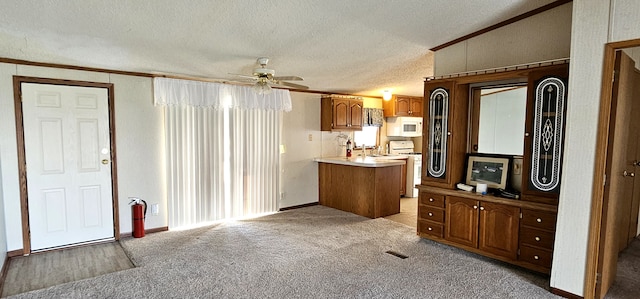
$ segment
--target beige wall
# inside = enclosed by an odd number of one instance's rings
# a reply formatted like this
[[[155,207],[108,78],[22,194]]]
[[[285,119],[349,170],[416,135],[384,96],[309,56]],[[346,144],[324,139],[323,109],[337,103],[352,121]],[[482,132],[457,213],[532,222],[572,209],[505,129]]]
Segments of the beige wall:
[[[7,243],[6,230],[4,210],[3,189],[2,187],[3,183],[2,178],[2,174],[0,171],[0,269],[3,269],[7,252]],[[0,158],[0,170],[2,168],[1,156]],[[1,149],[1,143],[0,146]]]
[[[150,204],[157,203],[160,208],[159,215],[147,217],[146,228],[154,228],[167,226],[167,209],[165,179],[164,138],[164,125],[163,108],[153,107],[151,79],[147,78],[92,72],[9,64],[0,64],[0,138],[0,152],[2,185],[2,197],[4,201],[4,218],[6,225],[7,251],[22,249],[20,194],[18,175],[17,151],[12,75],[97,82],[114,83],[116,143],[120,230],[121,233],[131,232],[131,219],[128,197],[133,196],[141,197]]]
[[[323,144],[322,134],[320,130],[320,95],[295,92],[291,92],[292,111],[284,113],[283,122],[283,144],[286,150],[281,156],[281,172],[282,176],[281,185],[282,192],[278,208],[295,206],[314,202],[318,202],[318,165],[312,159],[321,156]]]
[[[597,124],[604,50],[604,45],[607,41],[609,16],[609,3],[605,1],[574,1],[573,14],[571,59],[567,106],[567,113],[562,173],[562,182],[558,212],[556,238],[550,286],[582,296],[583,294],[586,265],[587,246],[591,204],[591,192],[593,184],[593,169],[595,161],[595,149]]]
[[[608,1],[574,1],[572,33],[571,63],[569,85],[569,93],[563,174],[563,183],[560,200],[556,246],[550,286],[571,292],[578,295],[583,295],[589,220],[591,209],[591,190],[594,183],[592,179],[595,151],[595,138],[597,131],[597,124],[594,120],[598,118],[604,51],[605,43],[640,38],[640,24],[637,20],[637,14],[640,10],[640,2],[635,0],[612,0]]]
[[[534,16],[453,45],[435,52],[434,70],[435,76],[523,64],[569,57],[571,30],[571,14],[572,4],[568,3]]]

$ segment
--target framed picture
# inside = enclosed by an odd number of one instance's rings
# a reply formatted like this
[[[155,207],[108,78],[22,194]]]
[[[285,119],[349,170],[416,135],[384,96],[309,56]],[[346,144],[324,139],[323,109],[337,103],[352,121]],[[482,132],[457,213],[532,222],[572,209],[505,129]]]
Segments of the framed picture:
[[[469,185],[475,186],[479,183],[487,184],[487,187],[492,188],[506,189],[510,162],[510,158],[501,157],[483,156],[469,155],[467,162],[466,184]]]

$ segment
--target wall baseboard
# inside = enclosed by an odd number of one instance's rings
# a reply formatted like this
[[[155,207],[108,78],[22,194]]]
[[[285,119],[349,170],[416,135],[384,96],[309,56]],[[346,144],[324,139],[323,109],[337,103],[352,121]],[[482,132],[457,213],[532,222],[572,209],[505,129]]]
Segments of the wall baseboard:
[[[556,295],[561,296],[565,298],[574,299],[585,299],[581,296],[579,296],[569,292],[551,287],[550,289],[551,293],[555,294]]]
[[[5,257],[3,266],[0,273],[0,294],[2,294],[5,280],[6,279],[10,261],[8,253]]]
[[[168,226],[163,226],[165,227],[161,227],[149,229],[145,229],[145,235],[148,234],[160,232],[164,231],[168,231]],[[132,237],[132,232],[128,232],[130,233],[124,233],[120,234],[120,238]]]
[[[283,211],[296,209],[313,206],[318,205],[319,205],[319,202],[312,202],[314,203],[310,203],[299,205],[289,207],[281,208],[280,207],[279,211]]]
[[[23,256],[24,254],[24,250],[22,249],[16,249],[18,250],[8,251],[7,253],[7,257],[9,258],[19,256]]]

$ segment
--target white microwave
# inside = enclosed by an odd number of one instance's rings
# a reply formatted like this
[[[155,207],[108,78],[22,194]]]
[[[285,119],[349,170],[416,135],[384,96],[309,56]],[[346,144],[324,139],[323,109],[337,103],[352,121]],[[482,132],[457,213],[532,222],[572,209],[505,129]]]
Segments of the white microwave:
[[[422,135],[422,131],[423,119],[420,117],[387,117],[387,136],[413,137],[418,137]]]

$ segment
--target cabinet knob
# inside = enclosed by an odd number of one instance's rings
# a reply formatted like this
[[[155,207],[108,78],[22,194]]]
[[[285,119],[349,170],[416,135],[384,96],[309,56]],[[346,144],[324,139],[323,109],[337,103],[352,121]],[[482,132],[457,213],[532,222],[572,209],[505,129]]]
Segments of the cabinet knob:
[[[541,224],[542,220],[541,218],[537,218],[536,220],[539,224],[540,222]]]
[[[530,133],[526,132],[525,133],[525,137],[529,137],[530,135]]]
[[[450,136],[451,136],[451,132],[447,132],[447,135]]]
[[[433,198],[429,198],[429,201],[432,202],[435,200]]]
[[[474,204],[473,208],[476,209],[479,207],[475,205]]]
[[[432,227],[428,227],[428,230],[431,231],[433,230]]]
[[[480,210],[485,210],[485,208],[484,207],[480,207]]]
[[[534,255],[534,258],[535,260],[539,260],[539,256],[538,255]]]
[[[536,236],[535,238],[536,239],[534,240],[539,242],[541,240],[540,237]]]
[[[433,214],[434,213],[430,212],[429,211],[428,216],[432,217],[430,216],[433,216]]]

